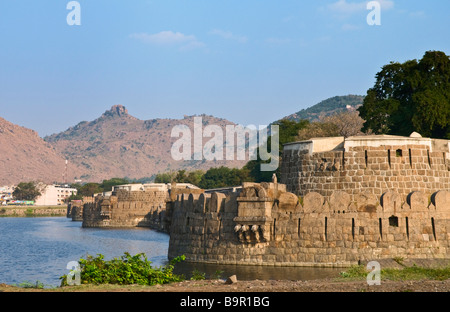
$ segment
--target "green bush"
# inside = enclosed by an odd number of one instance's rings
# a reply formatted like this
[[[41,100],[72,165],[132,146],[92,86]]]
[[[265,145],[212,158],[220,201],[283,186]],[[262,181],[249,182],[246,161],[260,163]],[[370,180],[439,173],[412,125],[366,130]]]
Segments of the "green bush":
[[[81,284],[109,284],[130,285],[134,284],[143,285],[150,285],[163,284],[181,281],[185,278],[173,273],[175,263],[183,261],[185,258],[184,256],[178,257],[170,261],[167,265],[157,268],[151,267],[151,261],[147,260],[146,254],[142,253],[132,256],[126,252],[120,259],[116,258],[105,262],[103,255],[99,254],[95,257],[88,255],[86,259],[79,259],[80,269]],[[60,276],[61,282],[61,286],[67,286],[67,275]]]
[[[18,284],[14,285],[14,286],[22,288],[29,288],[40,289],[44,289],[45,287],[45,286],[42,282],[38,281],[37,281],[34,283],[27,281],[26,281],[16,285]]]
[[[194,269],[196,270],[192,271],[192,275],[191,280],[204,280],[206,279],[205,275],[207,274],[202,272],[201,273],[198,269]]]

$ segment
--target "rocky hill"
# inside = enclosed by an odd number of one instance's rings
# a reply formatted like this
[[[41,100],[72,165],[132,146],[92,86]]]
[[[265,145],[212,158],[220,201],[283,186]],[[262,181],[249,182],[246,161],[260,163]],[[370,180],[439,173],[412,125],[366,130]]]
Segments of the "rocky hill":
[[[59,182],[58,183],[64,182],[65,166],[65,158],[50,145],[46,142],[34,131],[14,124],[0,117],[0,185],[12,185],[24,181],[41,181],[47,183]],[[76,170],[74,165],[69,163],[67,172],[73,172]]]
[[[304,119],[311,121],[318,121],[322,117],[330,116],[330,115],[344,111],[355,110],[363,104],[364,96],[356,95],[347,95],[345,96],[337,96],[329,98],[317,104],[285,117],[283,119],[293,120],[298,121]]]
[[[179,161],[174,160],[171,155],[172,144],[180,138],[171,138],[171,131],[175,126],[184,125],[189,126],[193,135],[194,116],[187,116],[183,119],[164,119],[142,120],[130,115],[125,107],[120,105],[115,105],[94,121],[83,122],[60,133],[43,138],[72,163],[78,167],[78,173],[74,175],[83,181],[98,181],[115,177],[126,177],[130,179],[138,179],[149,178],[158,173],[167,171],[183,169],[190,170],[199,169],[206,170],[212,167],[224,166],[233,167],[242,167],[247,161],[230,160],[216,161],[199,160]],[[225,126],[235,124],[227,120],[206,115],[202,115],[203,127],[209,124],[221,126],[225,135]],[[206,138],[203,142],[207,142],[210,138]]]
[[[115,177],[126,177],[130,179],[148,179],[158,173],[183,169],[188,170],[206,170],[212,167],[224,166],[238,168],[244,166],[247,160],[234,160],[212,161],[203,160],[175,161],[171,155],[172,144],[179,138],[171,138],[171,131],[175,126],[186,125],[193,132],[194,116],[186,116],[182,119],[163,119],[141,120],[129,114],[124,106],[116,105],[93,121],[84,121],[60,133],[41,139],[35,131],[18,126],[0,118],[0,185],[14,184],[23,181],[39,180],[45,182],[73,182],[76,178],[85,182],[89,181],[96,182]],[[345,110],[353,110],[362,104],[364,96],[349,95],[334,97],[321,102],[307,109],[302,110],[284,118],[292,120],[307,119],[313,121],[321,117]],[[235,125],[231,121],[201,114],[203,125],[217,125],[222,128],[225,137],[225,125]],[[68,160],[67,174],[65,175],[65,159]],[[204,138],[203,143],[207,142],[210,138]]]

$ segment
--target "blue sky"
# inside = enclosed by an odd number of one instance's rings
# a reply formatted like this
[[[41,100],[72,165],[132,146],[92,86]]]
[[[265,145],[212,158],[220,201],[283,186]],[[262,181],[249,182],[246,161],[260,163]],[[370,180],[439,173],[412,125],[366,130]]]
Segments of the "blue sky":
[[[367,1],[351,0],[239,0],[132,0],[79,0],[81,25],[69,26],[66,19],[71,10],[66,9],[69,0],[1,0],[0,8],[0,116],[12,122],[35,130],[42,136],[62,131],[84,120],[93,120],[116,103],[126,106],[130,114],[144,120],[156,118],[180,118],[184,116],[205,113],[246,125],[264,125],[336,95],[363,94],[373,85],[375,74],[388,62],[421,58],[427,50],[440,50],[450,56],[450,0],[419,1],[401,0],[381,0],[381,25],[369,26],[366,17],[371,11],[366,8]]]

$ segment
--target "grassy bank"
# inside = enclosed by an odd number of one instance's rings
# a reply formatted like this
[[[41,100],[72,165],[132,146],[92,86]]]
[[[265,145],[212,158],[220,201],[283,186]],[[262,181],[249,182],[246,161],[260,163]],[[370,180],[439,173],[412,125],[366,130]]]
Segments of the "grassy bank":
[[[414,265],[410,267],[396,268],[385,268],[380,270],[381,281],[385,280],[396,281],[425,280],[433,280],[442,281],[446,280],[450,278],[450,266],[439,268],[435,268],[421,267]],[[345,280],[365,280],[369,272],[364,265],[357,265],[359,266],[354,266],[345,271],[340,273],[340,279]]]
[[[182,275],[173,274],[173,266],[175,262],[184,261],[184,256],[180,257],[169,264],[158,268],[152,267],[144,253],[132,256],[126,252],[124,256],[107,261],[100,254],[95,257],[89,256],[85,259],[80,259],[79,284],[74,286],[68,286],[68,281],[72,281],[75,276],[61,275],[61,287],[46,288],[42,283],[24,283],[12,286],[0,284],[0,291],[17,292],[155,292],[234,292],[281,292],[287,291],[292,292],[359,292],[363,291],[416,292],[450,292],[450,265],[431,267],[419,266],[415,264],[407,266],[400,261],[395,262],[401,266],[396,268],[386,267],[380,270],[381,281],[380,286],[370,286],[367,282],[368,273],[372,272],[363,265],[353,266],[342,271],[339,277],[313,280],[262,280],[240,281],[229,284],[219,275],[207,280],[202,272],[192,272],[192,277],[188,279]]]
[[[66,216],[67,212],[67,206],[0,206],[0,217],[59,217]]]

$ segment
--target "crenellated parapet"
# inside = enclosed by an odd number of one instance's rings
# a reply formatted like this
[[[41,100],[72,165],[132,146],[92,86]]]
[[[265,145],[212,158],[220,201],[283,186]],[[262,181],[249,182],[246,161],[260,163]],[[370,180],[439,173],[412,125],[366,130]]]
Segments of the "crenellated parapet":
[[[169,258],[185,254],[187,261],[235,264],[305,266],[345,266],[357,263],[361,260],[371,260],[396,257],[413,258],[449,258],[450,224],[450,192],[445,189],[428,194],[420,191],[410,192],[405,196],[393,190],[383,192],[380,196],[367,192],[351,195],[344,191],[335,191],[328,198],[317,192],[310,192],[301,197],[286,191],[286,186],[278,183],[244,183],[240,190],[226,195],[221,193],[180,195],[174,203],[173,210],[173,220],[170,230]]]
[[[183,183],[179,184],[170,184],[154,183],[141,185],[137,184],[115,186],[112,192],[98,194],[97,196],[83,200],[82,208],[83,206],[82,227],[149,227],[164,232],[168,232],[172,221],[172,209],[173,203],[179,194],[199,193],[203,191],[190,184]]]
[[[364,192],[368,192],[379,197],[388,190],[395,190],[404,197],[413,191],[420,191],[430,195],[439,190],[450,190],[450,140],[426,139],[415,133],[408,137],[384,135],[360,136],[345,138],[316,138],[306,141],[287,143],[284,147],[281,165],[281,182],[287,185],[287,190],[295,194],[303,196],[310,192],[317,192],[327,198],[337,191],[345,191],[353,198]]]
[[[83,222],[83,227],[133,227],[137,226],[152,227],[162,230],[165,210],[168,199],[168,193],[165,191],[155,191],[151,190],[141,191],[130,191],[121,189],[109,196],[98,195],[94,203],[88,203],[84,205]]]

